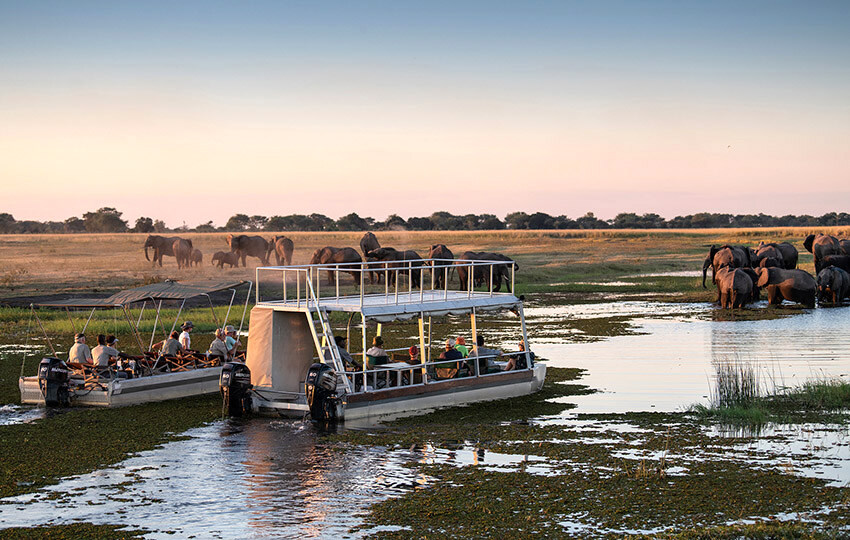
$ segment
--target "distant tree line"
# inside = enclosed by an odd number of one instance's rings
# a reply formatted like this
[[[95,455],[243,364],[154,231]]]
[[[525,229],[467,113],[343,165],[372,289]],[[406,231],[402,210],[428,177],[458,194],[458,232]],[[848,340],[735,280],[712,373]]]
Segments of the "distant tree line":
[[[850,226],[850,214],[830,212],[821,216],[799,215],[787,215],[779,217],[763,214],[702,213],[665,219],[657,214],[621,213],[609,220],[598,219],[591,211],[576,220],[563,215],[554,216],[540,212],[535,213],[513,212],[501,219],[492,214],[475,214],[455,215],[444,211],[436,212],[426,217],[413,217],[406,219],[394,214],[381,221],[351,213],[335,220],[322,214],[270,216],[235,214],[220,228],[209,221],[192,228],[185,225],[172,229],[167,228],[164,222],[147,217],[139,217],[132,227],[115,208],[105,207],[61,221],[17,221],[10,213],[0,213],[0,233],[102,233],[135,232],[145,233],[192,232],[329,231],[398,230],[422,231],[429,230],[503,230],[576,229],[666,229],[765,227],[801,226],[805,227]]]

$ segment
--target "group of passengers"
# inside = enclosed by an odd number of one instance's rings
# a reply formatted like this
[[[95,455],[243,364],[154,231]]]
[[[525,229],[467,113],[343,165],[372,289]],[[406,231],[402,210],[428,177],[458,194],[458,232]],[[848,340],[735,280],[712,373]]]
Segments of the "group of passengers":
[[[468,376],[476,374],[476,363],[478,375],[526,368],[525,354],[509,354],[508,363],[502,369],[495,359],[503,357],[502,350],[486,348],[483,335],[478,334],[476,338],[476,346],[470,350],[463,336],[446,339],[445,350],[440,354],[439,359],[448,361],[435,364],[435,374],[441,378]],[[371,347],[365,351],[365,369],[369,370],[390,363],[390,356],[384,348],[384,342],[382,336],[375,336]],[[364,370],[363,362],[353,358],[346,348],[347,339],[343,336],[335,336],[335,343],[340,356],[346,366],[355,370]],[[420,364],[420,354],[418,346],[414,345],[409,348],[410,364]],[[519,342],[519,353],[525,352],[524,340]]]
[[[116,336],[99,334],[97,338],[98,345],[91,350],[86,343],[86,335],[81,332],[74,335],[75,342],[69,350],[68,361],[72,363],[96,368],[98,375],[113,375],[120,378],[127,378],[132,377],[136,367],[134,359],[128,360],[126,367],[123,362],[124,356],[117,348],[118,340]]]

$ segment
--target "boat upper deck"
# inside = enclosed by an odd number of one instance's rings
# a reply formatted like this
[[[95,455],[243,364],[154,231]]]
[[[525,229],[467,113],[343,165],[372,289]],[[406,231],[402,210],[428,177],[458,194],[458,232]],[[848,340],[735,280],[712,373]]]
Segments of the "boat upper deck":
[[[512,292],[502,292],[502,287],[513,290],[515,266],[511,261],[466,261],[425,259],[413,261],[349,263],[270,267],[259,267],[256,274],[256,305],[282,311],[304,311],[317,310],[363,313],[364,317],[382,320],[403,319],[423,314],[439,314],[469,312],[474,310],[511,309],[521,301]]]

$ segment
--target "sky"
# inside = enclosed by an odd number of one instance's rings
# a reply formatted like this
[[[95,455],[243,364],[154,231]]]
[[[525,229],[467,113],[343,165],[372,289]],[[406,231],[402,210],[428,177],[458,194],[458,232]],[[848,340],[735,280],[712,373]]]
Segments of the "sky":
[[[335,218],[351,212],[382,219],[394,212],[406,218],[436,212],[505,214],[518,211],[610,218],[621,212],[656,212],[667,218],[699,212],[814,214],[847,210],[850,183],[850,2],[636,0],[475,2],[323,1],[146,2],[0,0],[0,210],[21,219],[60,220],[105,206],[116,207],[132,222],[141,215],[164,220],[170,226],[224,223],[234,213],[274,215],[322,213]]]

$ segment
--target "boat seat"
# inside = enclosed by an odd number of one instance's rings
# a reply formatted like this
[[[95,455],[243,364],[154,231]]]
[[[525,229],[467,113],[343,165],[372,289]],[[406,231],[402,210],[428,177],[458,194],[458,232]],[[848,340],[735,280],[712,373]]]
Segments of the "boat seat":
[[[103,389],[104,387],[100,380],[102,370],[97,368],[94,364],[84,364],[72,362],[67,362],[66,365],[71,368],[72,374],[82,378],[83,379],[83,383],[82,387],[86,389],[95,389],[93,388]]]
[[[457,378],[459,370],[457,367],[436,367],[434,370],[438,379],[446,379]]]
[[[191,370],[195,368],[195,362],[194,357],[190,355],[184,356],[167,356],[163,355],[162,358],[168,366],[171,372],[179,372]]]
[[[198,355],[196,358],[196,367],[200,368],[204,368],[215,367],[224,364],[224,358],[220,355]]]

